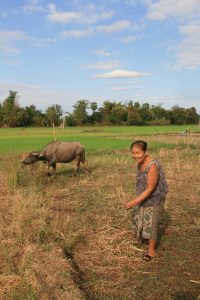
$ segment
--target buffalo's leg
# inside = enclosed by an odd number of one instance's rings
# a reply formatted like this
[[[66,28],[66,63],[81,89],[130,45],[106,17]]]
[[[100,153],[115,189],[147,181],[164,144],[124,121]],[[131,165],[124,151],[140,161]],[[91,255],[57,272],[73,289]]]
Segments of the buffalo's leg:
[[[50,166],[48,161],[47,165],[47,169],[46,174],[47,176],[51,176],[50,170]]]
[[[56,174],[56,163],[52,163],[54,164],[51,164],[53,171],[52,175],[55,176]]]
[[[85,158],[85,153],[83,153],[81,157],[81,162],[83,163],[84,167],[84,171],[88,173],[90,173],[91,172],[89,168],[88,162]]]
[[[80,162],[81,160],[80,156],[77,156],[76,158],[76,162],[73,174],[75,177],[77,175],[77,171],[78,171],[80,167]]]
[[[50,162],[52,161],[48,162],[48,168],[47,175],[49,176],[57,174],[56,173],[56,163],[54,162]],[[50,171],[50,170],[51,166],[53,170],[52,175]]]
[[[83,163],[85,172],[90,173],[91,172],[89,168],[88,162],[89,161],[85,160],[81,162]]]

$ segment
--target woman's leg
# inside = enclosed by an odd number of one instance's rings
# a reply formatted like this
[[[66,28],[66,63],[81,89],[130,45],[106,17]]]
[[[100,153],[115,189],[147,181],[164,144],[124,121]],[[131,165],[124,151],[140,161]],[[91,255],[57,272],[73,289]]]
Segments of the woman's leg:
[[[156,240],[154,239],[149,239],[149,246],[148,253],[151,257],[155,256],[155,252],[156,254],[155,250],[156,244]]]
[[[152,223],[152,231],[151,238],[149,240],[149,255],[154,256],[156,251],[156,246],[158,231],[158,225],[163,212],[164,206],[164,201],[162,201],[159,205],[155,206],[153,210]]]
[[[145,207],[144,210],[144,217],[143,222],[144,220],[143,234],[143,238],[145,238],[147,239],[149,244],[148,251],[149,252],[145,253],[142,259],[146,261],[151,261],[152,259],[155,255],[156,242],[157,236],[157,211],[156,207]]]
[[[143,255],[142,259],[149,262],[150,261],[153,259],[156,253],[155,250],[156,244],[156,240],[154,239],[149,239],[149,247],[148,252]]]

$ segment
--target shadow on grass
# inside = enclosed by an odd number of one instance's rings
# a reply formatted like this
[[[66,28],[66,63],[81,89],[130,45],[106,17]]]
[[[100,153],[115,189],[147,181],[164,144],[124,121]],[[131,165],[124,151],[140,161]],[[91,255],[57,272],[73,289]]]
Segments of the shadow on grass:
[[[58,170],[54,176],[51,175],[51,177],[59,177],[57,178],[65,176],[68,177],[76,177],[82,175],[86,175],[90,174],[83,169],[79,169],[76,174],[75,176],[73,172],[75,171],[72,169],[64,169],[62,170]]]
[[[198,298],[190,293],[191,292],[176,292],[172,294],[172,300],[197,300]]]

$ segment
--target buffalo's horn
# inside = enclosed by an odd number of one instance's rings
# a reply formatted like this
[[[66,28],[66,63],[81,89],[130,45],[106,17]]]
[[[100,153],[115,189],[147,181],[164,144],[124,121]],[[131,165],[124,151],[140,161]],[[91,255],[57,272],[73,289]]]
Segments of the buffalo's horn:
[[[33,152],[32,155],[35,156],[39,156],[39,153],[35,152]]]

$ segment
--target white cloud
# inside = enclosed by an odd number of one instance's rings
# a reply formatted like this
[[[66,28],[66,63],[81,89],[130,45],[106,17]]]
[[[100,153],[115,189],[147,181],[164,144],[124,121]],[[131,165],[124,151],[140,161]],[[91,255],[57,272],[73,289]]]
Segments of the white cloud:
[[[99,74],[95,75],[95,78],[100,78],[113,79],[130,78],[134,78],[143,76],[147,76],[151,74],[149,74],[144,72],[139,72],[123,70],[115,70],[113,71],[101,74]]]
[[[200,1],[198,0],[183,0],[179,1],[169,0],[158,0],[160,1],[153,2],[148,5],[148,11],[147,18],[151,20],[165,20],[165,19],[173,17],[178,18],[194,18],[195,16],[199,16],[200,12]]]
[[[38,3],[42,2],[40,1],[42,0],[30,0],[23,6],[22,7],[22,11],[25,13],[34,13],[46,11],[46,9]]]
[[[136,87],[132,86],[120,86],[116,87],[111,87],[110,90],[118,92],[116,91],[126,91],[132,89],[138,89],[138,87],[134,86]]]
[[[186,25],[180,26],[180,32],[183,37],[182,41],[177,45],[176,50],[177,62],[175,67],[179,69],[186,68],[192,69],[196,68],[200,66],[200,23],[191,23]]]
[[[159,101],[159,103],[161,103],[167,101],[173,101],[178,98],[176,97],[178,96],[149,96],[149,100],[155,101]]]
[[[169,0],[160,0],[155,2],[151,2],[148,6],[147,18],[151,20],[158,20],[162,21],[166,20],[170,18],[174,18],[181,24],[178,28],[180,33],[181,38],[179,42],[176,42],[176,46],[173,50],[176,56],[175,69],[181,69],[185,68],[192,69],[196,68],[200,66],[200,4],[200,0],[183,0],[179,1]]]
[[[16,60],[10,59],[3,59],[5,60],[0,60],[0,64],[4,65],[8,65],[12,66],[17,67],[20,65],[20,62]]]
[[[140,5],[140,4],[148,6],[150,3],[151,5],[152,0],[125,0],[125,2],[124,0],[125,4],[136,6],[136,5]]]
[[[75,12],[68,12],[70,11],[65,12],[61,12],[57,11],[56,6],[53,4],[49,4],[48,7],[50,11],[50,13],[47,17],[48,21],[55,23],[67,24],[66,23],[77,21],[76,22],[82,17],[81,13]]]
[[[59,34],[63,37],[67,37],[78,38],[89,36],[95,33],[105,33],[112,34],[110,33],[120,32],[131,27],[131,23],[128,21],[118,21],[108,25],[100,25],[93,28],[92,27],[88,29],[78,30],[69,30],[63,31]],[[106,56],[108,52],[103,51],[105,52],[100,51],[98,55],[102,55]]]
[[[93,34],[93,30],[91,29],[88,29],[84,30],[74,30],[62,31],[60,34],[61,36],[65,38],[65,37],[67,38],[71,37],[72,38],[78,38],[85,37],[89,36]]]
[[[136,41],[137,40],[141,38],[138,36],[130,35],[125,37],[124,36],[121,40],[123,43],[128,44],[129,44]]]
[[[134,5],[134,6],[138,4],[138,0],[125,0],[124,3],[130,5]]]
[[[90,24],[95,24],[100,21],[105,20],[111,19],[113,16],[114,15],[114,11],[110,10],[104,8],[103,5],[100,5],[92,3],[86,3],[86,1],[76,1],[76,10],[82,13],[82,17],[79,21],[79,23]]]
[[[20,52],[20,49],[14,45],[15,42],[24,41],[29,39],[29,37],[24,33],[20,31],[0,31],[0,51],[4,52],[5,53],[16,53]]]
[[[37,5],[27,4],[26,6],[25,4],[22,8],[22,11],[26,13],[30,13],[41,12],[45,11],[45,8],[41,6]]]
[[[117,60],[111,60],[109,61],[103,61],[97,62],[93,64],[88,64],[84,66],[87,68],[94,69],[109,70],[117,68],[120,66],[120,62]]]
[[[112,24],[106,25],[100,25],[96,27],[96,29],[98,32],[112,34],[110,33],[120,32],[126,29],[130,29],[132,26],[131,22],[127,20],[122,20],[114,22]]]
[[[72,22],[82,24],[80,23],[87,24],[95,24],[97,21],[102,20],[109,19],[113,16],[113,12],[109,11],[104,11],[96,12],[96,7],[92,4],[83,6],[82,10],[72,11],[58,11],[55,5],[55,4],[52,3],[48,5],[49,11],[50,12],[48,16],[47,15],[47,20],[54,23],[58,23],[63,24],[70,23]]]
[[[44,46],[47,44],[55,42],[54,40],[47,38],[37,38],[26,35],[24,32],[18,31],[0,31],[0,52],[4,53],[5,54],[16,54],[22,51],[18,45],[19,42],[27,42],[32,43],[30,44],[38,47],[43,46]]]
[[[55,43],[56,41],[55,39],[47,38],[41,38],[29,37],[29,39],[32,45],[34,45],[36,47],[43,47],[49,44]]]
[[[111,53],[103,49],[98,49],[94,51],[93,54],[100,56],[104,56],[107,57],[111,55]]]
[[[23,32],[19,31],[0,31],[0,40],[16,40],[20,41],[18,40],[23,40],[27,38],[25,34]]]

